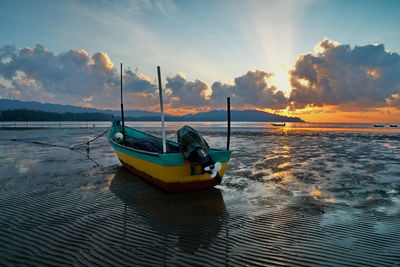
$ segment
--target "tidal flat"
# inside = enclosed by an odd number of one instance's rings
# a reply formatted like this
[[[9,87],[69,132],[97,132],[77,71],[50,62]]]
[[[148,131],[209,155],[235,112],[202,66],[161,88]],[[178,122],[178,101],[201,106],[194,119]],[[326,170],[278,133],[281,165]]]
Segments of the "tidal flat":
[[[275,128],[243,124],[233,126],[231,140],[232,158],[221,185],[211,190],[173,194],[165,192],[141,180],[124,169],[104,136],[91,143],[89,147],[83,145],[73,150],[67,148],[86,142],[104,132],[107,128],[0,129],[0,265],[59,266],[241,266],[400,266],[400,130],[383,131],[346,127],[289,128]],[[197,122],[196,127],[212,147],[224,148],[226,144],[225,128],[218,125]],[[175,141],[177,125],[168,128],[167,137]],[[144,130],[156,135],[161,132],[155,127],[143,124]]]

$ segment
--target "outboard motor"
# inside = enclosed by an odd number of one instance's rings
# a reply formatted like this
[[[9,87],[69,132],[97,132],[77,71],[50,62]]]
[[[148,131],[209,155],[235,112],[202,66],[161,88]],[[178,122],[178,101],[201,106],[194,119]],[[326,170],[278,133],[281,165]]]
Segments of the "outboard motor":
[[[199,174],[203,174],[205,172],[210,173],[212,178],[221,179],[221,178],[218,172],[221,168],[221,163],[217,162],[215,163],[207,152],[211,149],[207,143],[198,132],[191,127],[187,125],[178,130],[178,138],[179,148],[180,152],[184,154],[184,158],[191,162],[191,175]],[[201,170],[202,171],[198,172],[196,166],[201,166]]]
[[[112,121],[112,126],[116,127],[120,125],[121,125],[120,120],[119,120],[115,118],[113,118]]]

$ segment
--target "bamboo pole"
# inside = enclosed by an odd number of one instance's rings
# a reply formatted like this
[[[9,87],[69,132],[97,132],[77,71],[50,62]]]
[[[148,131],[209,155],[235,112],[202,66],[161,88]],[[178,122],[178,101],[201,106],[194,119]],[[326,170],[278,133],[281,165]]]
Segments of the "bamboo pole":
[[[125,133],[124,120],[124,116],[123,99],[123,82],[122,77],[123,79],[122,63],[120,63],[120,88],[121,94],[120,92],[121,98],[121,113],[122,129],[123,139],[123,143],[125,143]]]
[[[230,141],[231,127],[231,122],[230,105],[230,97],[227,97],[227,150],[229,150]]]
[[[161,75],[160,66],[157,66],[158,77],[159,89],[160,104],[161,118],[162,136],[163,154],[167,153],[166,152],[166,146],[165,133],[164,116],[163,101],[162,88]]]

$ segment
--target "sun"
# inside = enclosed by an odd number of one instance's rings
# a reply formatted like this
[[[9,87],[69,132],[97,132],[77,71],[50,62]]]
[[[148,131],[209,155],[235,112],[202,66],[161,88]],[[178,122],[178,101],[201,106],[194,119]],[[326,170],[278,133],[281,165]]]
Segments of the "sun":
[[[277,88],[277,90],[281,90],[287,97],[290,93],[291,89],[290,80],[290,76],[288,68],[283,64],[281,64],[275,68],[273,72],[274,75],[273,75],[268,79],[267,84],[271,86],[273,86]]]

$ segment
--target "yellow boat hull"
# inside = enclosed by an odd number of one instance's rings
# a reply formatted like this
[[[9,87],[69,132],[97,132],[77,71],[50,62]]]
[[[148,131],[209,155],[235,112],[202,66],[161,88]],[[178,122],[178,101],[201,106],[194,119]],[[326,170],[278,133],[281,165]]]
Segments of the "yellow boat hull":
[[[116,151],[117,155],[121,162],[130,166],[155,178],[165,183],[172,183],[193,182],[200,181],[213,180],[208,173],[203,174],[199,175],[191,175],[191,171],[190,162],[183,165],[173,166],[165,166],[159,165],[154,163],[130,156],[119,151]],[[221,163],[222,166],[221,171],[219,171],[220,176],[223,176],[227,163]]]
[[[128,155],[116,150],[119,159],[125,168],[144,179],[160,187],[167,191],[188,191],[209,188],[214,186],[220,184],[221,180],[219,179],[213,178],[207,173],[196,175],[191,175],[191,166],[189,162],[183,165],[173,166],[163,166]],[[219,173],[221,177],[223,176],[228,163],[221,163],[222,167]]]

